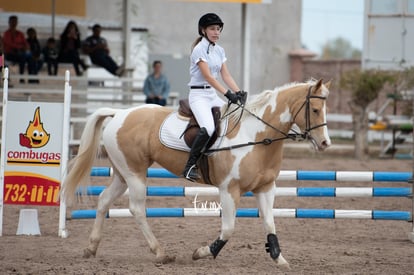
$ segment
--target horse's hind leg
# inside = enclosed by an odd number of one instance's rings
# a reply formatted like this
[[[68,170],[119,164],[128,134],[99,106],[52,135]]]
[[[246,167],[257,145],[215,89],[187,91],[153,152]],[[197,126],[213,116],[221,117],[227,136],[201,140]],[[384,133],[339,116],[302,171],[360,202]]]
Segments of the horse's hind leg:
[[[236,214],[236,209],[238,202],[234,200],[232,195],[226,190],[220,190],[220,199],[222,210],[222,225],[220,237],[213,242],[210,246],[205,246],[201,247],[194,251],[192,258],[196,260],[209,256],[213,256],[215,258],[230,238],[234,231],[235,226]]]
[[[261,215],[263,217],[264,227],[267,234],[266,252],[269,252],[271,257],[278,265],[289,268],[289,265],[282,255],[281,252],[276,234],[276,231],[273,214],[273,208],[275,192],[275,185],[272,181],[272,187],[269,191],[265,192],[256,193],[255,195],[257,200]]]
[[[84,257],[88,258],[95,255],[101,239],[102,237],[102,231],[105,218],[111,204],[120,196],[127,190],[127,186],[117,173],[116,175],[115,173],[112,183],[100,194],[96,214],[96,216],[92,231],[89,238],[89,243],[88,247],[84,251]]]
[[[171,257],[166,255],[165,251],[161,246],[152,231],[147,221],[145,204],[146,198],[146,185],[144,184],[146,176],[146,172],[142,174],[142,179],[135,176],[130,176],[127,180],[128,185],[129,189],[130,205],[130,212],[132,213],[141,229],[149,245],[151,250],[156,256],[156,263],[166,263],[174,261],[176,257]]]

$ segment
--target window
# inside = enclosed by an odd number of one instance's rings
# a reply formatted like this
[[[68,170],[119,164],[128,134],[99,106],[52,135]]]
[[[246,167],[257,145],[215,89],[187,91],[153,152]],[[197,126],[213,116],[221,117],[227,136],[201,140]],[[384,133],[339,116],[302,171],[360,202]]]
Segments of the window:
[[[374,14],[394,14],[399,12],[398,5],[398,0],[371,0],[371,13]],[[413,3],[414,1],[409,1]]]
[[[410,14],[414,14],[414,0],[407,0],[407,13]]]

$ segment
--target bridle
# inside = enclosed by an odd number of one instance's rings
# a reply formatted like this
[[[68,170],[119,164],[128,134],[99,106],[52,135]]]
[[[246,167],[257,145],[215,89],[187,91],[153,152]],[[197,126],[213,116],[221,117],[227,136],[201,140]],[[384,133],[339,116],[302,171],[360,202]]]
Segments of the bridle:
[[[245,108],[244,104],[235,103],[239,106],[235,109],[242,109],[240,116],[236,123],[237,125],[240,121],[244,110],[249,114],[257,119],[270,128],[279,133],[283,135],[283,137],[275,138],[266,138],[260,141],[249,142],[245,143],[228,146],[214,149],[208,149],[203,153],[210,153],[219,151],[230,150],[243,147],[257,145],[259,144],[268,145],[272,144],[273,142],[282,140],[289,139],[297,141],[309,140],[313,141],[312,137],[310,133],[313,130],[317,128],[322,127],[327,125],[327,123],[322,123],[311,127],[310,118],[310,99],[314,98],[324,100],[327,98],[323,96],[311,95],[313,85],[309,85],[308,92],[305,100],[299,109],[293,117],[293,122],[295,121],[297,116],[305,106],[305,129],[303,133],[299,133],[293,129],[289,129],[294,133],[287,133],[275,127],[258,116]],[[231,113],[227,113],[227,109],[221,120],[228,116],[235,111],[234,109]]]
[[[310,122],[310,99],[315,98],[319,99],[326,100],[326,97],[314,95],[311,95],[311,90],[313,86],[311,85],[308,90],[308,94],[307,94],[305,102],[302,104],[298,111],[295,115],[293,121],[295,121],[297,116],[299,113],[303,108],[305,105],[305,130],[302,134],[296,133],[296,134],[301,136],[304,140],[311,138],[310,133],[313,130],[320,127],[326,126],[327,124],[326,122],[315,126],[311,127]],[[293,130],[292,130],[292,131],[296,132]]]

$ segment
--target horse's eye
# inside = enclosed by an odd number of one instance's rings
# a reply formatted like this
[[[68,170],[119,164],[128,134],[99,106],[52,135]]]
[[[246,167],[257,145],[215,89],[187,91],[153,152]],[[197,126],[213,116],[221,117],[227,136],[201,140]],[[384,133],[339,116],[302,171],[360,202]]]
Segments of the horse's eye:
[[[314,114],[318,114],[319,112],[319,110],[318,109],[314,109],[312,110]]]

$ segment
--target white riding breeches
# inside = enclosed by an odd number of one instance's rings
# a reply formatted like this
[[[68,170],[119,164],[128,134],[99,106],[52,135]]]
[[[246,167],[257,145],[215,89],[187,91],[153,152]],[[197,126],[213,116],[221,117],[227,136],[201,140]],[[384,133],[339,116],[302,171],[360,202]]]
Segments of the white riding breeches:
[[[222,107],[225,103],[217,94],[216,90],[212,88],[208,89],[191,89],[189,95],[189,104],[192,111],[200,127],[205,127],[209,136],[213,134],[215,130],[214,119],[211,110],[212,107]]]

